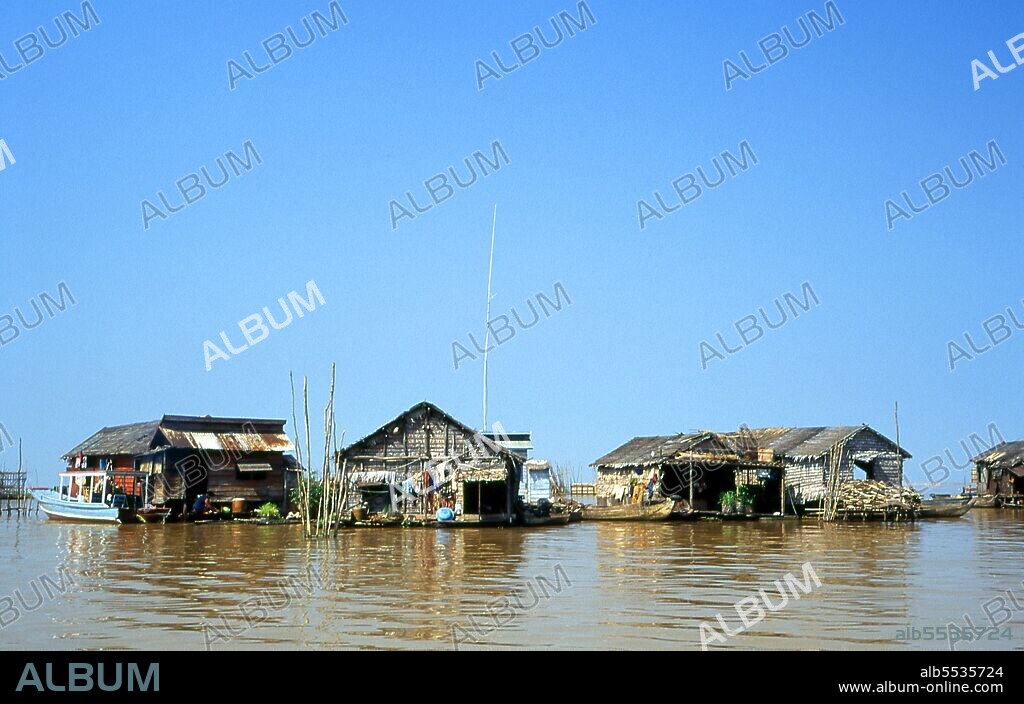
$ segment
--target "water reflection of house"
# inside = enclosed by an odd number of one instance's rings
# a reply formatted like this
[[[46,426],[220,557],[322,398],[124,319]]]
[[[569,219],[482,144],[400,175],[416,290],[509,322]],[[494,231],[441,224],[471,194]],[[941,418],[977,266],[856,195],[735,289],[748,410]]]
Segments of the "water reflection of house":
[[[198,494],[211,493],[213,503],[229,503],[235,498],[245,499],[250,507],[263,501],[283,505],[296,468],[291,441],[285,433],[283,420],[202,417],[165,415],[161,420],[104,428],[64,455],[70,468],[134,470],[152,474],[152,496],[155,503],[188,508]]]
[[[977,485],[980,493],[1019,498],[1024,492],[1024,441],[1003,442],[974,458],[975,468],[973,472],[973,479]]]
[[[371,513],[432,514],[441,505],[461,508],[463,520],[502,523],[514,521],[515,506],[522,474],[523,459],[428,402],[423,401],[340,452],[339,461],[346,462],[352,501],[365,503]]]
[[[791,511],[796,508],[820,503],[828,491],[829,479],[837,469],[839,482],[860,478],[874,479],[895,486],[902,485],[902,461],[910,456],[893,442],[867,425],[822,427],[742,429],[728,434],[705,431],[669,436],[637,437],[592,464],[597,470],[596,494],[607,503],[628,502],[632,487],[647,480],[653,469],[658,475],[660,493],[690,501],[698,509],[716,509],[720,494],[744,484],[759,487],[760,500],[757,509],[764,512]]]

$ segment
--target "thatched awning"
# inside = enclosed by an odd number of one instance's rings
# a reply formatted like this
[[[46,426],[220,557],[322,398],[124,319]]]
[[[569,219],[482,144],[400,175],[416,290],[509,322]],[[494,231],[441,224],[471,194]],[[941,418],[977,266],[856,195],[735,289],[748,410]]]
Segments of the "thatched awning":
[[[455,482],[506,482],[508,479],[508,471],[506,467],[502,466],[480,467],[473,467],[466,465],[460,465],[455,472]]]
[[[363,471],[359,472],[350,472],[348,475],[348,481],[355,486],[391,484],[395,482],[397,478],[397,473],[393,471]]]

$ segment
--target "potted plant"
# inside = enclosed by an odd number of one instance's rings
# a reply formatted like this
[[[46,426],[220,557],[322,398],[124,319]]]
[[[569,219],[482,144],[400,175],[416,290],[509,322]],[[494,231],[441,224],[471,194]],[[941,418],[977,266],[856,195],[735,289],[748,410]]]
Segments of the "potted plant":
[[[280,511],[277,505],[271,502],[267,502],[260,506],[256,511],[257,516],[266,519],[276,519],[280,518]]]
[[[732,491],[721,492],[719,497],[719,501],[722,513],[725,515],[733,515],[736,511],[736,492]]]
[[[753,508],[757,499],[759,487],[755,485],[748,484],[739,486],[735,493],[738,506],[738,510],[748,515],[753,513]]]

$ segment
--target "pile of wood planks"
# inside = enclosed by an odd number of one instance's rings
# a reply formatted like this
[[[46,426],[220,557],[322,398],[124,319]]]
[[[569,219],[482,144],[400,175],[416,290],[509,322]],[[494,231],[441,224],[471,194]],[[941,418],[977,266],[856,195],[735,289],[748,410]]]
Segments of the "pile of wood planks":
[[[867,480],[852,480],[842,484],[838,493],[838,508],[848,511],[862,512],[886,511],[894,508],[914,512],[921,506],[921,495],[908,488],[889,485],[879,481]]]

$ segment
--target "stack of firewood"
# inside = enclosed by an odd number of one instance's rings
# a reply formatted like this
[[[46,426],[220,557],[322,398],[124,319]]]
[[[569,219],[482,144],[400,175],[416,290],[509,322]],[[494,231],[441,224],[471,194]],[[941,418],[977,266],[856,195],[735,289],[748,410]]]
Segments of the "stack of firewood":
[[[840,488],[838,498],[838,507],[850,511],[877,511],[895,508],[914,510],[919,509],[921,502],[921,496],[912,490],[907,488],[893,486],[878,481],[868,480],[852,480],[844,483]]]

